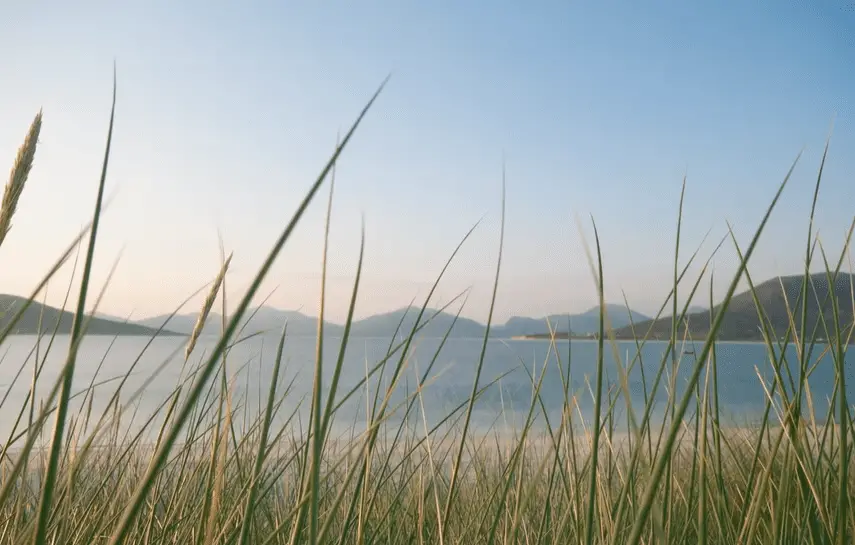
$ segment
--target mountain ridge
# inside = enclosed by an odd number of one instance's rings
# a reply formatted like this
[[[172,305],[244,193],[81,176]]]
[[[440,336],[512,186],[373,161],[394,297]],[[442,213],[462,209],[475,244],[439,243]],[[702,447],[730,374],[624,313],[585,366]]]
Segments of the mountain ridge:
[[[50,335],[55,329],[57,334],[70,334],[75,313],[32,301],[13,328],[10,333],[21,335],[46,333]],[[95,316],[87,315],[86,330],[86,335],[107,335],[148,336],[156,334],[156,330],[131,321],[124,322],[102,318],[97,312]],[[0,329],[5,329],[20,309],[28,301],[23,297],[5,294],[0,294]],[[165,330],[159,333],[164,336],[176,336],[176,332]]]
[[[559,338],[576,337],[591,338],[599,329],[599,306],[576,314],[555,314],[538,318],[512,316],[505,323],[490,325],[491,338],[542,338],[550,335],[550,330]],[[825,273],[811,274],[807,314],[808,332],[833,320],[830,298],[832,294],[836,297],[840,324],[852,324],[855,275],[841,274],[830,291]],[[755,292],[776,336],[783,335],[790,323],[789,312],[798,317],[802,307],[798,300],[804,275],[790,275],[769,279],[755,286]],[[195,313],[156,316],[127,322],[107,319],[98,313],[90,319],[87,333],[94,335],[153,335],[160,327],[162,335],[189,335],[198,319]],[[297,311],[261,306],[250,310],[242,325],[244,334],[279,331],[287,324],[289,336],[316,336],[318,327],[317,318]],[[732,298],[718,335],[719,340],[750,341],[764,340],[752,294],[747,289]],[[606,304],[615,339],[633,339],[630,319],[637,335],[651,339],[668,339],[671,335],[671,317],[663,317],[656,320],[618,304]],[[420,308],[410,306],[353,320],[350,333],[354,337],[388,338],[395,334],[403,336],[413,329]],[[472,319],[428,308],[423,313],[419,335],[429,337],[482,338],[486,332],[486,325]],[[58,333],[69,333],[74,314],[33,301],[12,334],[35,334],[42,314],[42,331],[52,331],[59,319]],[[690,306],[690,311],[678,328],[678,337],[688,335],[696,339],[705,338],[710,330],[710,310]],[[22,297],[0,294],[0,327],[5,327],[14,312],[26,300]],[[221,314],[211,312],[202,334],[220,334]],[[325,335],[335,337],[343,335],[345,326],[331,322],[324,322]],[[722,304],[713,306],[713,314],[720,312]]]
[[[551,326],[554,331],[567,333],[568,320],[573,331],[586,334],[598,329],[598,306],[577,314],[552,315],[539,318],[513,316],[503,324],[492,324],[490,330],[491,338],[510,338],[549,332]],[[250,317],[242,324],[246,333],[260,331],[281,330],[287,319],[289,335],[310,336],[317,334],[317,318],[297,311],[281,310],[266,305],[249,310]],[[362,338],[387,338],[396,333],[401,336],[415,327],[415,320],[421,310],[419,307],[410,306],[372,315],[353,321],[351,325],[350,336]],[[426,308],[422,316],[419,334],[426,337],[442,337],[450,330],[449,338],[481,338],[486,332],[486,325],[473,319],[455,315],[432,308]],[[195,325],[197,313],[186,313],[173,316],[161,315],[139,320],[139,324],[156,328],[162,325],[180,333],[189,334]],[[625,307],[618,305],[606,305],[613,324],[629,324]],[[218,334],[220,330],[220,314],[211,313],[203,329],[203,334]],[[344,334],[344,325],[325,320],[324,329],[326,335],[337,336]],[[650,319],[643,314],[633,311],[633,322]]]

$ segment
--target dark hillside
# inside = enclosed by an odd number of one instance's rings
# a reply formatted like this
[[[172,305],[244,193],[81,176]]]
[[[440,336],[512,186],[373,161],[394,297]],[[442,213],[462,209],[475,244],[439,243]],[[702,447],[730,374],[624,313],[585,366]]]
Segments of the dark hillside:
[[[73,313],[49,306],[43,305],[34,301],[30,305],[12,330],[12,334],[39,334],[39,321],[41,316],[41,332],[52,333],[59,323],[57,334],[70,334],[74,316]],[[92,335],[126,335],[130,336],[141,335],[146,336],[153,335],[157,330],[134,323],[126,323],[95,317],[90,320],[87,327],[86,333]],[[5,328],[18,311],[26,302],[25,298],[12,295],[0,294],[0,329]],[[161,331],[160,335],[175,335],[175,333],[168,331]]]
[[[840,328],[853,324],[853,285],[855,277],[848,274],[839,274],[831,290],[825,272],[809,276],[807,304],[807,337],[811,338],[816,330],[816,338],[824,338],[828,336],[822,322],[823,317],[829,329],[835,331],[832,297],[837,299]],[[793,275],[769,280],[754,286],[757,298],[777,337],[783,336],[790,325],[790,312],[794,317],[798,328],[803,305],[799,301],[804,275]],[[734,296],[729,305],[717,337],[722,340],[762,340],[761,328],[756,306],[750,290]],[[678,336],[683,336],[687,322],[690,336],[695,339],[706,338],[710,329],[710,315],[708,310],[687,315],[684,324],[679,330]],[[642,337],[652,325],[649,338],[668,339],[671,333],[671,317],[636,324],[636,333]],[[616,329],[616,336],[620,338],[632,337],[629,328]],[[715,305],[714,312],[718,313],[722,305]]]

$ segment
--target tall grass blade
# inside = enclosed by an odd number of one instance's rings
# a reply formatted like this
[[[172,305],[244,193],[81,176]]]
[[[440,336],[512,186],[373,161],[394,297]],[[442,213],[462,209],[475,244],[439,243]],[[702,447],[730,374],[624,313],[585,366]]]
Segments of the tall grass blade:
[[[234,332],[265,277],[328,174],[333,165],[363,119],[385,86],[387,77],[366,105],[304,198],[290,221],[274,244],[263,264],[247,291],[235,310],[226,330],[213,349],[208,359],[201,369],[193,387],[188,393],[184,404],[176,415],[174,424],[164,438],[149,467],[120,519],[109,541],[109,545],[117,545],[124,543],[136,517],[179,435],[181,428],[188,418],[214,369],[217,361],[227,346],[229,339]]]
[[[81,280],[76,312],[73,320],[68,358],[69,363],[64,372],[63,380],[57,412],[54,433],[50,449],[48,464],[45,473],[45,477],[33,541],[34,545],[44,545],[47,539],[46,530],[54,489],[56,485],[56,475],[65,427],[69,400],[74,372],[77,349],[82,323],[85,318],[85,307],[94,255],[102,204],[114,124],[116,95],[116,79],[114,70],[113,87],[113,96],[106,145],[90,233],[88,247]]]

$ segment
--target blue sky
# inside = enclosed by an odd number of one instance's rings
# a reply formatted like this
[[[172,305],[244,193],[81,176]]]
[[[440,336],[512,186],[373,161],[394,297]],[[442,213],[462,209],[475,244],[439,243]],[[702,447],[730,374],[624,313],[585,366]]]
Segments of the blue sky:
[[[343,317],[356,266],[361,218],[366,222],[366,266],[358,315],[390,310],[421,299],[462,235],[483,218],[439,289],[439,304],[469,288],[466,316],[486,318],[498,248],[503,160],[507,179],[506,236],[496,318],[584,310],[597,300],[574,217],[579,217],[590,241],[590,215],[596,220],[603,249],[607,300],[620,303],[623,291],[636,310],[654,313],[669,289],[681,178],[687,174],[682,261],[698,246],[706,259],[731,223],[741,244],[746,245],[791,162],[803,148],[804,154],[749,267],[755,280],[801,271],[811,194],[823,146],[835,121],[816,222],[825,248],[836,255],[855,211],[855,117],[855,9],[846,3],[634,2],[476,2],[149,2],[131,6],[104,2],[55,3],[49,7],[18,3],[5,7],[1,50],[0,162],[9,166],[34,114],[43,107],[45,118],[36,163],[9,237],[0,250],[2,291],[25,294],[91,214],[108,119],[113,59],[118,63],[117,121],[107,189],[112,198],[99,239],[96,281],[103,283],[114,260],[122,255],[101,310],[140,317],[170,310],[217,273],[219,230],[235,255],[228,285],[233,298],[243,289],[332,150],[338,131],[345,130],[384,77],[392,72],[391,81],[342,158],[336,183],[329,265],[329,316]],[[317,199],[264,286],[275,306],[316,312],[326,194]],[[714,258],[716,292],[722,295],[736,264],[729,242]],[[67,273],[50,286],[49,300],[62,297]]]

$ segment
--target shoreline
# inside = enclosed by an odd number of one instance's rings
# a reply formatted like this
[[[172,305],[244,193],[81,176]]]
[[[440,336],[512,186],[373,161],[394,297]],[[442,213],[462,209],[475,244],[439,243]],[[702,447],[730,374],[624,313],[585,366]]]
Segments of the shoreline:
[[[498,340],[524,341],[531,342],[551,342],[550,337],[528,336],[516,336],[509,339],[495,339]],[[664,339],[647,339],[615,338],[615,342],[643,342],[644,344],[657,343],[667,343],[671,341]],[[753,344],[766,345],[766,341],[754,340],[716,340],[715,344]],[[554,341],[560,341],[565,342],[569,341],[578,342],[587,342],[596,343],[597,339],[586,337],[556,337]],[[682,343],[684,342],[679,340],[678,344],[690,344],[703,345],[706,341],[698,341]],[[605,341],[610,343],[610,338]]]

